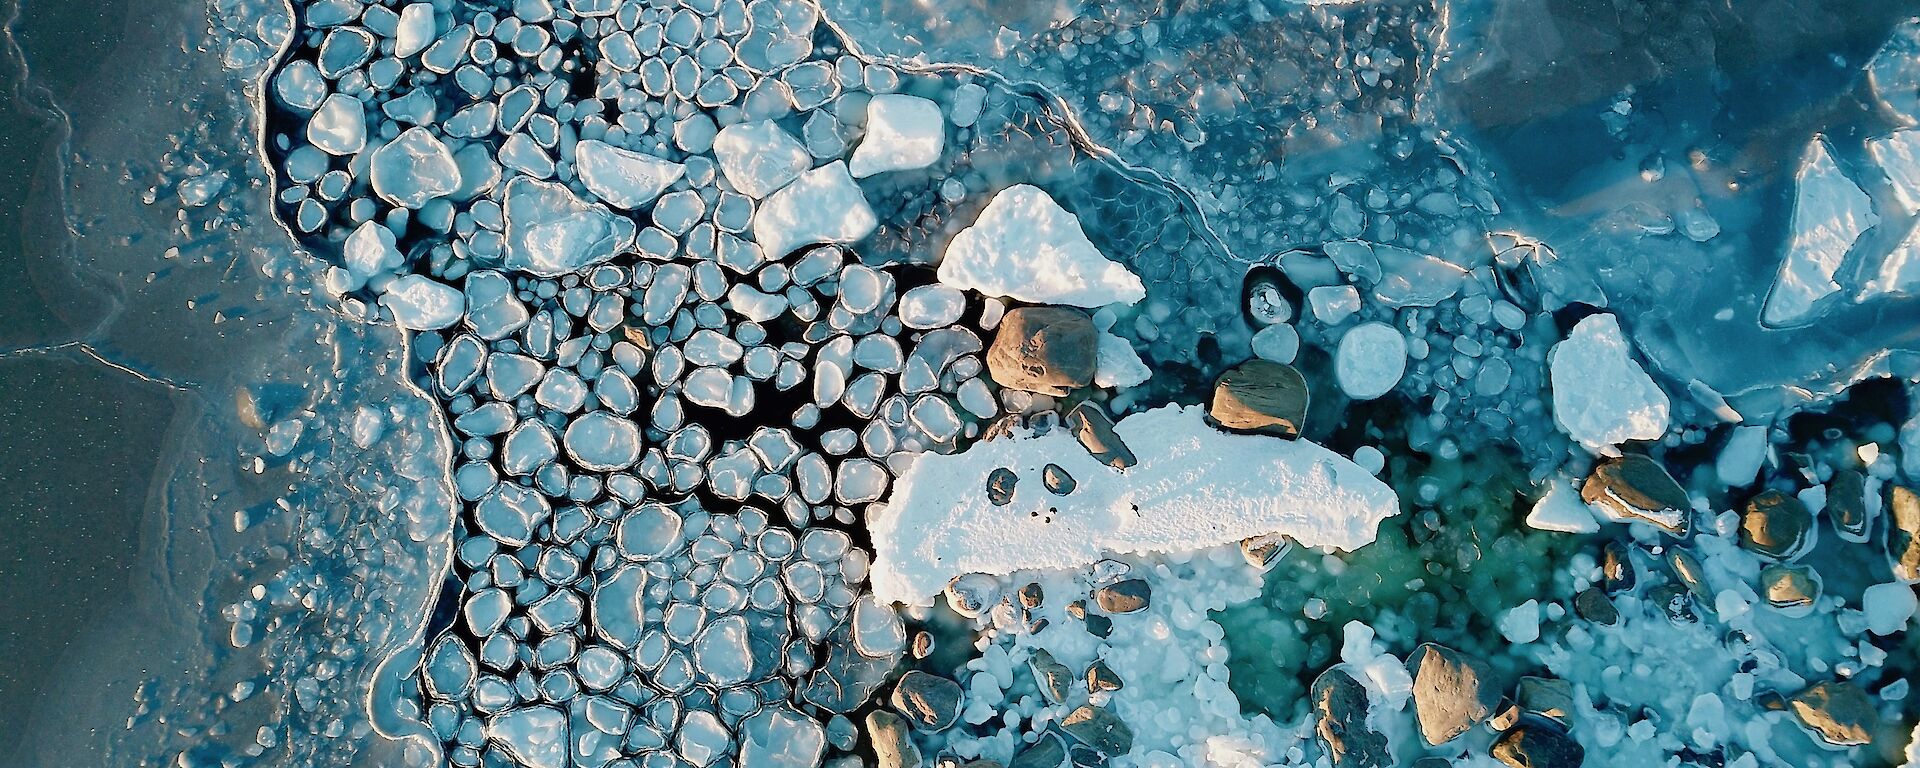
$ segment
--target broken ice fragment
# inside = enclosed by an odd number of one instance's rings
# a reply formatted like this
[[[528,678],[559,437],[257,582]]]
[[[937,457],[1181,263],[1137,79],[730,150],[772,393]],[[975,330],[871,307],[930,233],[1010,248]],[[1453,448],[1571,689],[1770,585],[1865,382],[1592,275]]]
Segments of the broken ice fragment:
[[[392,204],[411,209],[418,209],[431,200],[449,195],[460,188],[462,179],[460,171],[447,147],[428,130],[416,126],[402,133],[392,141],[373,152],[371,160],[371,182],[377,194]]]
[[[1394,491],[1351,462],[1311,442],[1220,432],[1206,425],[1200,406],[1168,406],[1127,417],[1114,430],[1140,457],[1140,463],[1119,471],[1085,453],[1065,429],[1038,437],[1018,430],[1008,439],[985,441],[952,456],[924,454],[898,479],[885,512],[868,518],[876,550],[869,580],[880,600],[914,602],[934,595],[962,573],[1006,573],[1025,568],[1067,568],[1096,561],[1103,551],[1134,552],[1184,551],[1270,533],[1286,533],[1307,546],[1357,547],[1372,540],[1379,521],[1399,512]],[[1008,505],[994,506],[985,493],[989,473],[1007,467],[1021,478]],[[1041,474],[1048,463],[1058,464],[1078,482],[1070,497],[1047,493]]]
[[[712,146],[715,158],[728,183],[738,192],[756,200],[770,195],[795,180],[812,165],[811,154],[797,140],[770,119],[730,125],[719,131]]]
[[[1791,218],[1791,235],[1774,284],[1763,307],[1762,322],[1771,327],[1794,326],[1810,320],[1817,302],[1841,290],[1834,276],[1860,234],[1879,222],[1867,195],[1833,160],[1825,137],[1816,137],[1807,149],[1796,175],[1797,188]]]
[[[464,297],[457,289],[421,275],[406,275],[392,282],[379,300],[393,315],[396,325],[409,330],[422,331],[438,330],[452,325],[460,320],[464,306]]]
[[[518,177],[508,184],[505,199],[505,268],[544,277],[556,277],[576,272],[611,259],[628,248],[634,240],[635,226],[632,220],[612,213],[603,207],[582,202],[571,190],[560,184]]]
[[[336,93],[327,97],[309,120],[306,135],[311,144],[332,155],[342,156],[359,152],[366,144],[366,127],[364,107],[359,100],[351,96]]]
[[[1870,155],[1885,174],[1899,202],[1909,212],[1920,212],[1920,130],[1898,130],[1888,135],[1867,140],[1867,147]]]
[[[1046,192],[1026,184],[1016,184],[997,193],[972,225],[962,230],[951,240],[938,268],[939,281],[956,288],[1038,304],[1061,304],[1092,308],[1114,303],[1134,304],[1146,296],[1141,280],[1123,265],[1107,259],[1086,237],[1077,217],[1061,208]]]
[[[1613,314],[1600,313],[1579,321],[1567,339],[1555,345],[1548,356],[1554,421],[1575,440],[1595,451],[1631,440],[1655,440],[1667,433],[1670,403],[1666,395],[1634,358]]]
[[[1547,492],[1532,508],[1525,520],[1527,526],[1535,529],[1567,533],[1591,533],[1597,531],[1599,527],[1591,509],[1569,482],[1563,479],[1552,480]]]
[[[865,135],[849,161],[849,170],[855,178],[863,178],[884,172],[925,168],[938,160],[943,149],[945,120],[938,105],[927,99],[903,94],[881,94],[873,97],[867,106]]]
[[[801,246],[824,243],[850,244],[866,238],[879,224],[860,187],[849,174],[844,162],[836,161],[805,173],[767,198],[756,212],[753,221],[753,237],[768,258],[781,260]]]
[[[685,166],[646,154],[617,147],[595,140],[583,140],[577,144],[575,152],[576,170],[582,182],[592,194],[608,204],[623,209],[638,209],[650,204],[685,174]]]
[[[569,725],[567,717],[557,708],[549,706],[536,706],[506,711],[489,719],[484,730],[488,740],[500,746],[514,761],[527,768],[568,768],[569,762],[567,755]]]

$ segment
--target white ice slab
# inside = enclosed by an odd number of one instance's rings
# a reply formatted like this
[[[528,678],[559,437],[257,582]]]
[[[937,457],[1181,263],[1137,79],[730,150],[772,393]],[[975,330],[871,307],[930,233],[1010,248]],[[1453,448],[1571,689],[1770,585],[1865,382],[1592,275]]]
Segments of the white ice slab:
[[[899,94],[882,94],[872,98],[867,108],[865,135],[849,161],[850,172],[858,179],[885,172],[925,168],[938,160],[943,149],[945,119],[938,104],[924,98]]]
[[[850,175],[844,162],[837,161],[806,172],[767,198],[756,212],[753,221],[753,237],[769,258],[779,259],[805,245],[821,243],[852,243],[864,239],[877,227],[878,221],[859,186]]]
[[[1380,521],[1400,511],[1394,491],[1352,462],[1310,441],[1224,433],[1205,424],[1201,406],[1168,406],[1124,418],[1115,431],[1140,459],[1137,465],[1120,471],[1094,460],[1065,429],[1037,437],[1027,434],[980,443],[957,455],[922,455],[899,479],[883,513],[868,518],[876,553],[870,577],[876,595],[882,600],[915,603],[937,594],[953,578],[966,573],[1004,574],[1028,568],[1070,568],[1093,563],[1105,552],[1136,553],[1192,550],[1270,533],[1285,533],[1303,544],[1351,550],[1373,541]],[[998,468],[1010,468],[1019,478],[1010,504],[995,507],[986,497],[987,476]],[[1067,496],[1051,495],[1042,481],[1042,469],[1051,461],[1066,470],[1078,484]]]
[[[1791,237],[1776,280],[1763,308],[1762,319],[1769,326],[1792,326],[1811,321],[1815,304],[1841,289],[1834,276],[1859,235],[1879,221],[1869,198],[1834,162],[1824,137],[1815,139],[1809,148],[1796,175],[1797,189],[1791,221]]]
[[[1594,451],[1630,440],[1652,440],[1664,436],[1669,422],[1670,400],[1634,358],[1614,315],[1601,313],[1579,321],[1567,339],[1557,344],[1549,354],[1549,372],[1555,421],[1572,438]]]
[[[963,290],[976,290],[989,296],[1009,297],[1030,303],[1061,304],[1092,308],[1114,303],[1134,304],[1146,296],[1141,280],[1121,264],[1109,260],[1088,240],[1076,217],[1059,206],[1045,191],[1022,183],[998,192],[973,224],[957,234],[948,247],[937,271],[941,282]]]
[[[592,140],[584,140],[578,143],[575,156],[578,174],[589,191],[610,205],[625,209],[637,209],[650,204],[684,174],[684,165]]]

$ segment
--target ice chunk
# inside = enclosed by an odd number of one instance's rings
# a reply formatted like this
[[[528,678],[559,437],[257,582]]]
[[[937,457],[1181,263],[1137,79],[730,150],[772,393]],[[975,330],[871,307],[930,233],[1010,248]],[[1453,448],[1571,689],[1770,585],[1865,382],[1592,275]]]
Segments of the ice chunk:
[[[1088,240],[1076,217],[1059,206],[1046,192],[1030,185],[1018,184],[999,191],[972,225],[960,231],[950,243],[937,270],[940,281],[956,288],[1038,304],[1064,304],[1092,308],[1114,303],[1134,304],[1146,296],[1141,280],[1122,264],[1109,260]]]
[[[484,729],[488,740],[500,745],[515,762],[526,768],[568,768],[567,752],[569,727],[568,719],[559,709],[549,706],[534,706],[506,711],[488,720]]]
[[[754,215],[753,236],[769,259],[781,259],[801,246],[820,243],[853,243],[868,237],[879,223],[860,188],[849,174],[844,162],[837,161],[807,172],[766,199]]]
[[[594,411],[581,417],[568,426],[564,434],[564,445],[570,457],[584,468],[594,471],[616,471],[631,466],[638,458],[643,447],[639,428],[631,421],[604,411]]]
[[[930,329],[951,325],[959,320],[965,309],[965,297],[959,290],[943,284],[930,284],[911,289],[902,294],[899,301],[899,316],[903,325],[913,329]]]
[[[1140,385],[1150,378],[1151,372],[1140,358],[1128,340],[1110,332],[1101,331],[1096,338],[1096,356],[1093,383],[1098,387],[1123,389]]]
[[[765,768],[816,768],[824,755],[826,744],[825,730],[818,722],[783,705],[773,705],[747,718],[741,725],[741,765]]]
[[[327,97],[320,105],[309,121],[306,134],[309,142],[323,151],[338,156],[353,154],[364,148],[366,141],[366,120],[365,111],[360,101],[351,96],[336,93]]]
[[[1797,189],[1791,220],[1791,236],[1774,285],[1765,302],[1762,317],[1764,324],[1775,327],[1798,325],[1810,320],[1816,303],[1841,289],[1833,277],[1856,240],[1866,230],[1879,222],[1868,196],[1834,162],[1825,137],[1817,137],[1809,146],[1796,175]]]
[[[1526,525],[1535,529],[1567,533],[1592,533],[1599,529],[1598,523],[1591,509],[1569,482],[1564,479],[1556,479],[1551,484],[1547,492],[1533,507],[1525,519]]]
[[[735,615],[719,619],[706,626],[693,644],[694,664],[703,676],[715,684],[723,687],[745,682],[752,677],[754,659],[748,640],[748,628],[743,617]]]
[[[421,331],[436,330],[448,327],[460,320],[465,303],[464,296],[457,289],[421,275],[406,275],[394,281],[380,298],[380,303],[393,314],[396,325],[409,330]]]
[[[434,41],[436,30],[433,5],[429,2],[417,2],[406,5],[400,12],[395,34],[395,42],[393,52],[395,58],[407,58],[424,50]]]
[[[373,277],[391,272],[401,266],[403,259],[397,248],[397,241],[391,230],[376,221],[366,221],[357,227],[344,243],[342,261],[352,279],[351,287],[356,289]]]
[[[685,166],[646,154],[617,147],[595,140],[582,140],[577,144],[575,158],[577,173],[587,189],[606,204],[625,209],[638,209],[650,204],[685,174]]]
[[[796,179],[812,165],[812,156],[799,141],[769,119],[731,125],[721,130],[713,142],[714,155],[722,173],[735,190],[754,199],[763,198],[783,188]]]
[[[1885,174],[1898,200],[1910,212],[1920,212],[1920,130],[1900,130],[1889,135],[1868,140],[1867,145],[1870,154]]]
[[[938,160],[943,149],[945,120],[939,105],[925,98],[899,94],[881,94],[873,97],[868,104],[864,137],[849,161],[850,172],[858,179],[884,172],[925,168]]]
[[[1875,95],[1886,108],[1909,124],[1920,122],[1920,20],[1909,19],[1895,26],[1893,32],[1867,65],[1868,81]]]
[[[1861,609],[1865,616],[1868,631],[1876,635],[1887,636],[1906,629],[1919,604],[1917,604],[1913,586],[1902,582],[1893,582],[1869,586],[1863,592],[1861,599]]]
[[[1350,549],[1372,542],[1378,522],[1400,511],[1395,492],[1353,463],[1309,441],[1224,433],[1205,425],[1202,406],[1168,406],[1126,417],[1114,429],[1140,460],[1124,471],[1105,465],[1086,453],[1068,430],[1057,429],[1039,437],[1017,429],[1010,438],[983,442],[955,455],[922,454],[899,479],[883,513],[868,517],[876,553],[869,580],[883,601],[918,602],[937,594],[952,578],[968,572],[1002,574],[1025,568],[1070,568],[1094,562],[1106,551],[1129,553],[1185,551],[1273,533],[1285,533],[1304,545]],[[1009,504],[990,504],[986,492],[987,476],[1004,468],[1019,478]],[[1055,463],[1077,481],[1077,489],[1065,497],[1052,495],[1041,478],[1045,465]]]
[[[1594,451],[1630,440],[1653,440],[1665,435],[1669,419],[1670,400],[1632,356],[1614,315],[1601,312],[1579,321],[1568,338],[1555,345],[1549,354],[1549,373],[1555,422],[1572,438]]]
[[[1716,458],[1715,464],[1716,474],[1721,483],[1730,487],[1741,487],[1753,483],[1759,472],[1767,454],[1768,444],[1768,427],[1764,425],[1747,425],[1734,428],[1727,444]]]
[[[1371,400],[1391,392],[1404,374],[1407,357],[1406,339],[1393,327],[1381,322],[1368,322],[1352,328],[1342,336],[1336,351],[1335,372],[1339,387],[1348,397],[1358,400]]]
[[[782,0],[755,0],[748,6],[750,29],[737,47],[736,54],[740,63],[754,72],[767,73],[801,61],[813,52],[813,32],[819,16],[817,9],[810,3],[795,3]]]
[[[448,148],[428,130],[416,126],[402,133],[392,141],[373,152],[371,160],[371,182],[377,194],[392,204],[417,210],[431,200],[449,195],[461,187],[462,175]]]
[[[1535,642],[1540,638],[1541,608],[1537,600],[1530,599],[1525,602],[1503,613],[1498,620],[1497,627],[1501,635],[1511,643],[1524,644]]]
[[[568,188],[560,184],[518,177],[507,185],[505,201],[506,229],[504,267],[542,277],[558,277],[601,263],[628,249],[636,235],[633,220],[612,213],[603,207],[584,203]]]

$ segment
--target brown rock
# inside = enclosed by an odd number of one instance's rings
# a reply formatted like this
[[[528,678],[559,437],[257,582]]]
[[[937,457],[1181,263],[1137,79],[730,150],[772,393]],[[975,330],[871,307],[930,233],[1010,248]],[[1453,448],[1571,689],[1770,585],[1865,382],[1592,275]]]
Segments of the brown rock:
[[[1060,729],[1078,741],[1106,755],[1122,755],[1130,751],[1133,741],[1133,733],[1127,723],[1106,709],[1090,705],[1081,705],[1060,721]]]
[[[1888,504],[1890,517],[1887,536],[1887,550],[1895,577],[1907,581],[1920,580],[1920,496],[1908,488],[1896,485],[1891,487]]]
[[[1763,569],[1759,576],[1765,599],[1776,609],[1791,612],[1810,609],[1822,592],[1821,580],[1810,567],[1785,564],[1775,564]]]
[[[1645,455],[1628,454],[1623,456],[1606,460],[1596,466],[1582,488],[1582,498],[1589,503],[1600,505],[1620,515],[1645,520],[1674,535],[1685,536],[1688,530],[1688,518],[1691,502],[1684,490],[1660,464]]]
[[[1584,762],[1584,748],[1563,729],[1550,722],[1524,717],[1518,725],[1504,733],[1491,747],[1490,755],[1511,768],[1578,768]]]
[[[1866,505],[1864,487],[1864,474],[1857,470],[1841,470],[1836,472],[1827,485],[1827,501],[1825,510],[1839,536],[1851,542],[1864,542],[1870,533],[1877,510],[1871,509]]]
[[[1408,662],[1413,679],[1412,693],[1418,722],[1423,736],[1429,745],[1442,744],[1468,731],[1491,716],[1499,702],[1500,692],[1491,680],[1492,670],[1484,661],[1433,643],[1426,643],[1415,649]]]
[[[1093,590],[1092,597],[1106,614],[1129,614],[1145,609],[1149,605],[1151,594],[1150,584],[1143,579],[1128,579]]]
[[[1742,546],[1766,558],[1774,560],[1793,560],[1805,553],[1812,543],[1812,516],[1806,507],[1797,499],[1777,490],[1770,490],[1760,494],[1749,501],[1744,510],[1739,531],[1739,539]]]
[[[1043,649],[1035,649],[1028,660],[1029,668],[1044,698],[1051,704],[1058,704],[1064,702],[1071,691],[1073,675],[1070,669],[1056,660],[1051,653]]]
[[[1124,686],[1124,682],[1104,661],[1096,659],[1088,668],[1086,675],[1089,692],[1100,692],[1118,690]]]
[[[882,768],[919,768],[923,763],[922,755],[910,737],[906,721],[893,713],[876,709],[867,716],[866,721],[868,734],[873,743],[878,765]]]
[[[1269,434],[1289,439],[1299,437],[1309,405],[1309,395],[1304,377],[1293,367],[1256,358],[1229,370],[1216,381],[1210,411],[1211,417],[1224,428]]]
[[[1521,678],[1517,687],[1517,696],[1521,708],[1526,714],[1547,718],[1565,727],[1571,727],[1574,708],[1574,695],[1571,683],[1562,679],[1529,676]]]
[[[1878,727],[1879,716],[1872,698],[1857,686],[1849,682],[1823,681],[1789,698],[1789,708],[1799,720],[1829,744],[1840,746],[1857,746],[1870,744],[1874,730]]]
[[[1095,368],[1096,332],[1090,318],[1080,310],[1064,307],[1041,306],[1018,308],[1008,312],[997,329],[995,338],[987,353],[987,366],[994,381],[1003,387],[1053,396],[1063,396],[1091,383]]]
[[[1099,405],[1091,402],[1083,402],[1066,415],[1065,423],[1082,445],[1096,460],[1118,469],[1125,469],[1137,463],[1136,457],[1120,439],[1115,431],[1113,422]]]

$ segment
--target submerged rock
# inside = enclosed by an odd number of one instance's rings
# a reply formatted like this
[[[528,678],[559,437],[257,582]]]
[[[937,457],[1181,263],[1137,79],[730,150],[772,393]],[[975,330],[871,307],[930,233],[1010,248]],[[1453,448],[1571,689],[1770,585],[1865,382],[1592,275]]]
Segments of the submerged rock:
[[[1794,615],[1809,611],[1821,594],[1823,584],[1811,567],[1775,563],[1760,572],[1760,582],[1763,595],[1770,605]]]
[[[1776,490],[1769,490],[1751,499],[1745,507],[1739,531],[1739,538],[1741,545],[1767,558],[1775,560],[1795,560],[1813,545],[1815,534],[1812,517],[1806,506],[1797,499]]]
[[[1090,705],[1082,705],[1068,714],[1060,723],[1061,730],[1080,742],[1106,755],[1112,756],[1125,754],[1131,750],[1133,741],[1133,731],[1121,718],[1104,708]]]
[[[1258,359],[1245,362],[1221,375],[1215,383],[1209,413],[1213,420],[1228,429],[1263,433],[1288,438],[1298,437],[1302,430],[1309,405],[1309,395],[1305,378],[1291,366]]]
[[[1491,757],[1512,768],[1578,768],[1584,763],[1584,748],[1561,727],[1543,719],[1523,718],[1519,724],[1505,732],[1495,741],[1490,750]]]
[[[1828,744],[1839,746],[1857,746],[1871,743],[1874,730],[1879,726],[1879,716],[1873,699],[1863,690],[1853,683],[1841,681],[1822,681],[1788,698],[1789,708],[1800,721]]]
[[[1009,768],[1059,768],[1067,760],[1067,752],[1064,742],[1056,733],[1046,733],[1037,741],[1021,750],[1014,756]]]
[[[906,672],[896,687],[892,699],[893,707],[917,727],[931,731],[941,731],[951,726],[958,719],[963,701],[963,692],[959,684],[949,679],[917,670]]]
[[[1920,581],[1920,495],[1905,486],[1891,486],[1888,504],[1889,510],[1889,522],[1887,536],[1887,551],[1895,577],[1905,581]]]
[[[1011,311],[1003,318],[987,355],[988,369],[994,381],[1004,387],[1054,396],[1063,396],[1092,382],[1096,360],[1096,332],[1091,320],[1084,312],[1064,307],[1023,307]]]

